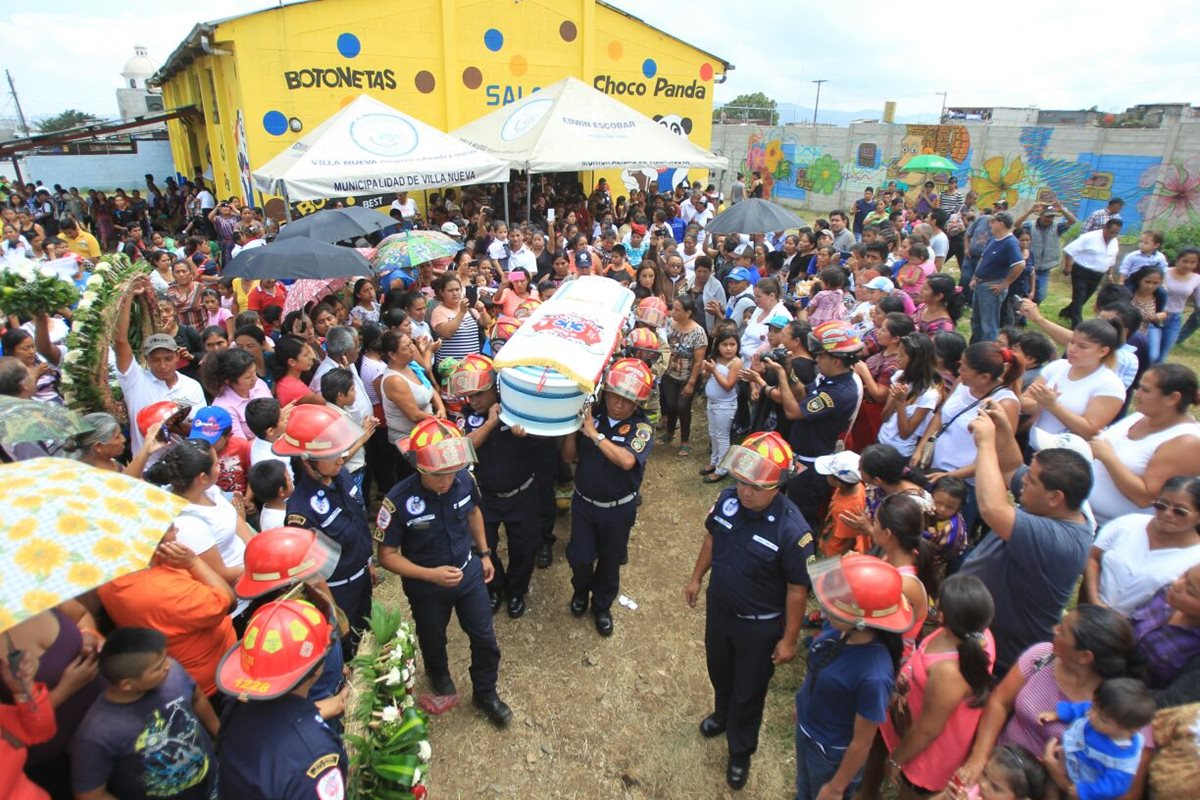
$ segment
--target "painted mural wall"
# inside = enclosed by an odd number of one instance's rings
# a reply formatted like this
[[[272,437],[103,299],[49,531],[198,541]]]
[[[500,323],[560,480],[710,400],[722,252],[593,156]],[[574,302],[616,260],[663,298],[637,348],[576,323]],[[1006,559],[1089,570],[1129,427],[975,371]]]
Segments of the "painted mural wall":
[[[852,204],[867,186],[880,187],[891,181],[914,195],[927,176],[905,170],[905,164],[920,154],[942,155],[956,165],[954,172],[932,176],[940,190],[951,174],[979,196],[978,206],[987,207],[1002,197],[1018,210],[1032,203],[1057,199],[1081,218],[1104,206],[1112,196],[1126,200],[1123,216],[1127,233],[1146,227],[1170,227],[1189,221],[1200,221],[1200,126],[1184,125],[1180,130],[1113,131],[1072,126],[886,125],[871,123],[842,128],[819,128],[801,127],[716,126],[713,145],[748,175],[756,170],[764,176],[765,196],[820,213]]]

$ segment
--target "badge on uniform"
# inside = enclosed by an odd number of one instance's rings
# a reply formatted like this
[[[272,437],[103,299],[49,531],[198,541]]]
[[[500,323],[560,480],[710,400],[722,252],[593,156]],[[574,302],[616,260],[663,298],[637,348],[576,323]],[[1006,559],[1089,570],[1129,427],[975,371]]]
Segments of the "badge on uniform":
[[[290,514],[286,517],[285,524],[287,526],[302,527],[308,527],[308,521],[305,516],[298,514]]]
[[[722,504],[722,514],[727,517],[731,517],[737,514],[739,507],[738,500],[734,497],[730,497]]]
[[[824,400],[825,394],[819,394],[812,397],[805,403],[805,410],[810,413],[817,413],[825,409],[827,406]]]
[[[631,427],[627,422],[618,428],[617,433],[619,435],[625,435],[629,433],[631,429]]]
[[[328,513],[331,507],[329,499],[325,496],[323,491],[315,495],[310,500],[310,507],[318,514],[323,515]]]
[[[635,438],[645,441],[649,441],[652,435],[653,429],[649,424],[639,423],[635,432]]]
[[[387,528],[390,524],[392,517],[391,512],[386,507],[381,506],[378,512],[376,523],[377,527],[382,530]]]
[[[426,507],[425,501],[420,496],[410,496],[405,502],[405,508],[410,514],[417,515],[423,513]]]
[[[633,451],[639,453],[645,449],[647,443],[645,439],[637,438],[635,437],[629,444]],[[615,437],[613,441],[616,441]]]
[[[474,414],[467,417],[467,424],[473,429],[481,427],[484,423],[483,417],[479,415]]]
[[[323,772],[331,767],[336,767],[339,761],[339,755],[335,753],[331,753],[318,758],[308,769],[306,773],[309,778],[316,778]]]

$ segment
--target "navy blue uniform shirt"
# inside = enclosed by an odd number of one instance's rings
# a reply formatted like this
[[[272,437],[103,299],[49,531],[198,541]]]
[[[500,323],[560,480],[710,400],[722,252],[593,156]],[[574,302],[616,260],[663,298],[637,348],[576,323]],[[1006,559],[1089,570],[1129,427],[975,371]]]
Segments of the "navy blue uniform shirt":
[[[474,542],[469,525],[469,516],[479,503],[478,489],[468,470],[464,469],[455,474],[454,481],[444,494],[438,495],[422,486],[419,472],[397,484],[383,500],[377,518],[377,525],[383,545],[396,548],[408,560],[419,566],[430,568],[442,566],[462,567],[468,559]]]
[[[734,487],[721,491],[706,520],[706,528],[713,538],[711,573],[707,596],[710,607],[738,615],[758,615],[785,612],[788,584],[809,586],[807,566],[814,556],[813,539],[809,525],[797,508],[781,491],[763,511],[754,512],[741,505]]]
[[[532,478],[535,462],[534,448],[528,439],[517,437],[509,426],[498,420],[497,426],[491,430],[483,444],[476,448],[478,460],[474,473],[481,491],[488,494],[502,494],[516,490]],[[472,411],[464,418],[463,425],[464,434],[472,433],[485,425],[487,420],[486,415],[477,414]]]
[[[328,581],[333,582],[349,579],[366,565],[373,551],[370,526],[359,497],[359,489],[343,467],[328,486],[312,478],[303,470],[298,471],[293,494],[286,502],[286,525],[317,529],[339,544],[341,550],[340,560]]]
[[[859,393],[853,374],[848,372],[834,377],[819,376],[817,381],[807,385],[807,395],[801,406],[802,416],[791,423],[789,443],[796,455],[810,460],[834,452],[838,439],[849,430],[850,421],[858,407]]]
[[[638,491],[643,477],[645,465],[653,446],[653,429],[643,411],[638,409],[627,419],[611,425],[606,413],[593,418],[597,433],[604,434],[609,441],[630,451],[637,461],[632,469],[626,471],[612,462],[600,451],[598,445],[589,437],[579,433],[575,485],[579,493],[590,499],[602,502],[616,501]]]

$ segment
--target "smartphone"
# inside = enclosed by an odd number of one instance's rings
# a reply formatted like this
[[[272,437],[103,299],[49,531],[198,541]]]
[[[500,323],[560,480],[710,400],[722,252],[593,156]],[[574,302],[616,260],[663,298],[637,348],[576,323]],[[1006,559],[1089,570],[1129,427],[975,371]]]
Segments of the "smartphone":
[[[507,273],[507,277],[510,282],[514,282],[519,281],[526,280],[527,277],[525,272],[519,271],[511,271]]]
[[[548,222],[554,222],[556,215],[554,208],[548,208],[546,212],[546,217]]]
[[[465,295],[467,300],[468,306],[472,307],[478,302],[478,286],[474,285],[468,285],[465,289]]]

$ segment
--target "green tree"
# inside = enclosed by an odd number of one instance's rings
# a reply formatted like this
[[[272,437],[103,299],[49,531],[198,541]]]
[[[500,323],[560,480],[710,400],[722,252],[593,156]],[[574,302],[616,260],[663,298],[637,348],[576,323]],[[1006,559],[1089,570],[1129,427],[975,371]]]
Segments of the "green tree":
[[[727,120],[755,120],[764,121],[772,125],[778,124],[779,115],[776,109],[778,103],[761,92],[756,92],[741,95],[714,110],[714,121],[720,121],[722,113]]]
[[[51,133],[85,125],[99,121],[99,118],[94,115],[74,109],[69,109],[47,118],[36,124],[41,133]]]

